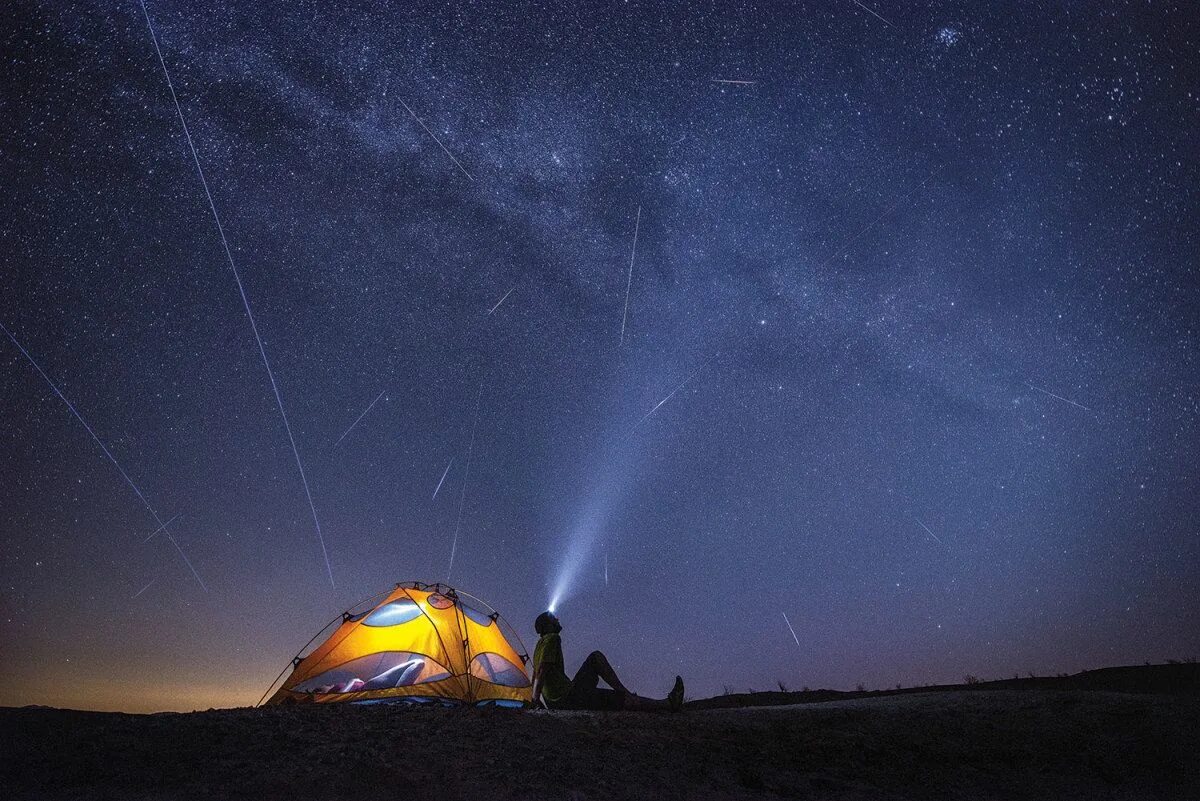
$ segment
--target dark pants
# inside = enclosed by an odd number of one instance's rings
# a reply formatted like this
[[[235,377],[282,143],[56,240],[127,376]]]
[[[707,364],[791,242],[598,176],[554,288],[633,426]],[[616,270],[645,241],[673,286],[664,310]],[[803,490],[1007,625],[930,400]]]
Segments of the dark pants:
[[[563,699],[553,705],[555,708],[581,710],[621,710],[624,706],[624,694],[616,690],[598,687],[601,666],[608,664],[602,653],[597,651],[589,655],[573,678],[571,689]]]

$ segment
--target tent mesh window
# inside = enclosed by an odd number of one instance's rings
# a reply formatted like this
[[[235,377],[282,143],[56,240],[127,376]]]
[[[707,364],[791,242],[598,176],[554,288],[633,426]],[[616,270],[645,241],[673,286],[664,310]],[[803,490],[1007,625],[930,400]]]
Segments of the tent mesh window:
[[[422,612],[417,603],[409,599],[401,599],[382,605],[373,611],[362,621],[365,626],[384,627],[398,625],[414,620],[422,616]]]
[[[450,671],[426,655],[409,652],[390,651],[372,654],[354,659],[309,679],[293,688],[293,692],[321,694],[344,693],[393,688],[436,681],[450,676]]]
[[[471,676],[499,685],[514,687],[528,687],[530,683],[525,671],[498,654],[486,652],[477,655],[472,661],[470,667]]]

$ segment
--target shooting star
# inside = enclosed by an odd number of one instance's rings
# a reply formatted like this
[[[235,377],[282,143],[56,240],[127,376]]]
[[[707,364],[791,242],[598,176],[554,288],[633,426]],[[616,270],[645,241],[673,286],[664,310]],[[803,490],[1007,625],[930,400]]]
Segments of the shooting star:
[[[757,81],[749,80],[721,79],[712,79],[712,82],[720,84],[743,85],[756,85]]]
[[[342,435],[338,439],[333,445],[334,449],[357,425],[369,412],[383,395],[385,394],[386,390],[384,390],[377,396]]]
[[[177,513],[174,517],[162,524],[143,540],[143,544],[147,542],[154,537],[160,532],[165,530],[168,526],[181,516]]]
[[[467,461],[463,483],[460,495],[460,500],[453,537],[450,559],[447,575],[447,584],[450,580],[456,552],[457,541],[459,533],[472,462],[473,448],[478,420],[483,385],[481,380],[478,390]]]
[[[408,112],[434,140],[463,174],[473,182],[473,178],[470,174],[441,141],[425,124],[402,99],[396,98]]]
[[[892,28],[892,24],[880,15],[865,5],[857,0],[852,0],[856,5],[876,17],[886,25]]]
[[[801,645],[792,625],[787,617],[786,613],[780,613],[782,614],[786,624],[798,647],[803,650]]]
[[[489,316],[500,307],[510,294],[515,290],[516,286],[514,285],[487,313],[485,316]]]
[[[152,579],[151,581],[131,597],[131,600],[138,597],[148,589],[155,583],[156,579]]]
[[[453,457],[448,463],[443,474],[436,487],[431,500],[435,500],[438,493],[444,482],[453,463]]]
[[[640,212],[641,208],[639,203],[635,224],[635,232],[631,252],[630,264],[628,272],[627,285],[620,335],[620,346],[623,346],[631,287],[632,275],[636,253],[636,249],[640,227]]]
[[[1081,409],[1094,413],[1094,411],[1088,407],[1048,391],[1029,384],[1031,389],[1035,390],[1051,397],[1059,400]]]
[[[604,553],[604,576],[605,586],[607,587],[609,583],[608,560],[607,550]]]
[[[117,461],[113,455],[78,411],[74,405],[70,402],[7,327],[0,323],[0,328],[30,363],[88,432],[92,438],[149,512],[161,530],[165,525],[145,496]],[[207,592],[206,586],[174,538],[167,532],[167,536],[203,590]]]
[[[931,531],[929,527],[920,520],[914,516],[913,520],[917,522],[926,533],[941,545],[944,547],[943,541],[939,538]]]
[[[139,0],[148,28],[188,145],[226,256],[232,271],[264,365],[268,376],[303,485],[326,566],[331,586],[336,586],[319,521],[303,467],[284,407],[280,393],[255,321],[249,300],[234,260],[216,207],[199,159],[168,69],[159,46],[159,42],[144,0]]]
[[[635,430],[648,418],[658,410],[662,406],[697,374],[701,368],[697,369],[672,390],[669,394],[655,405],[650,411],[646,413],[630,431],[631,434]]]

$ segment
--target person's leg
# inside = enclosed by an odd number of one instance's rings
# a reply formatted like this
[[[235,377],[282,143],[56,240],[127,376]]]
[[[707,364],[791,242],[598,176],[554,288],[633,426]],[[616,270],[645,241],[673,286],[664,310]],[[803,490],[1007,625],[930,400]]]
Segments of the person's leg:
[[[587,657],[572,681],[572,685],[578,685],[582,688],[595,689],[597,685],[598,680],[602,680],[613,689],[626,694],[632,695],[619,679],[604,654],[598,651],[594,651]]]
[[[630,694],[625,699],[625,709],[637,711],[679,711],[682,707],[684,687],[681,677],[677,676],[673,687],[666,699],[652,699]]]

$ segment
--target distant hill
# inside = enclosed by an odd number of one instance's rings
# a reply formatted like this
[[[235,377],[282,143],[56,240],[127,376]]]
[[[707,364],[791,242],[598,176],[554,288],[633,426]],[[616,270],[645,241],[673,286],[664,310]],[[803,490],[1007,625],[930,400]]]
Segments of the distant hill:
[[[800,704],[859,698],[921,693],[993,690],[1059,690],[1116,692],[1121,693],[1200,696],[1200,665],[1189,662],[1151,665],[1111,667],[1085,671],[1072,675],[1016,678],[987,681],[972,680],[961,684],[924,686],[896,689],[852,691],[817,690],[732,693],[687,703],[689,709],[712,709]]]

